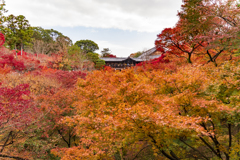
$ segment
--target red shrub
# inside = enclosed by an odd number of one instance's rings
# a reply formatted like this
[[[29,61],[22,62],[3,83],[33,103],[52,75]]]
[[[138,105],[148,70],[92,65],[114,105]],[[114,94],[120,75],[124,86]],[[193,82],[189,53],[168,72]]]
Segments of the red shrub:
[[[1,32],[0,35],[0,46],[2,46],[4,44],[5,40],[4,36]]]
[[[104,66],[104,71],[114,71],[112,70],[114,69],[109,66]]]
[[[1,68],[5,68],[6,66],[10,67],[14,70],[22,71],[26,69],[26,68],[23,62],[21,61],[16,60],[13,55],[5,55],[1,56],[2,59],[0,61],[0,66]]]
[[[31,123],[32,118],[31,113],[30,115],[31,110],[37,110],[34,107],[32,99],[29,96],[30,93],[28,84],[23,84],[16,86],[18,87],[11,88],[5,87],[1,87],[1,83],[0,86],[0,114],[1,112],[0,121],[0,126],[3,127],[3,125],[9,125],[9,123],[12,127],[17,128],[25,126],[27,124]]]
[[[165,55],[163,54],[158,58],[156,58],[149,61],[139,63],[135,66],[139,66],[150,65],[154,67],[157,67],[159,64],[164,63],[169,63],[169,60],[165,58]]]

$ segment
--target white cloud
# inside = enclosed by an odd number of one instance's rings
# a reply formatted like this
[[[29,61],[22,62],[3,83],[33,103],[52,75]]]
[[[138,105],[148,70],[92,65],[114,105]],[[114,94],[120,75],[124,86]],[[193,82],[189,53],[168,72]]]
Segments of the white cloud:
[[[182,0],[20,0],[7,0],[6,4],[6,8],[8,9],[10,14],[18,15],[22,14],[29,20],[31,25],[35,26],[39,26],[54,27],[54,26],[71,27],[82,26],[86,27],[107,28],[115,28],[125,30],[129,30],[143,32],[153,32],[160,31],[164,28],[173,26],[177,21],[177,9],[179,11]]]

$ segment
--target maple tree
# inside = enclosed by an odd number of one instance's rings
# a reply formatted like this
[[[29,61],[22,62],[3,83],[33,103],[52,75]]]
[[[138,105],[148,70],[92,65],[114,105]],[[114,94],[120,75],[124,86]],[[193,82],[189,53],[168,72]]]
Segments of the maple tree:
[[[1,57],[0,62],[0,111],[1,115],[0,120],[1,132],[0,141],[1,145],[0,152],[0,157],[5,158],[20,159],[26,159],[44,154],[46,151],[38,149],[36,145],[43,144],[47,147],[46,143],[39,143],[39,144],[32,142],[32,136],[36,136],[35,133],[38,133],[39,128],[43,128],[48,121],[47,119],[44,119],[46,112],[41,111],[39,107],[39,99],[41,95],[50,96],[55,94],[59,88],[64,87],[68,88],[73,87],[79,77],[83,78],[86,74],[79,71],[71,72],[62,72],[44,67],[40,67],[41,62],[33,55],[23,52],[23,55],[16,59],[13,52],[1,47],[0,53]],[[63,95],[61,96],[65,97],[67,96],[61,93],[66,93],[68,92],[60,90],[62,91],[55,96]],[[31,147],[39,151],[38,153],[32,152]],[[4,42],[4,37],[1,33],[1,41]],[[41,120],[46,120],[45,123],[39,123]],[[30,64],[37,64],[37,66],[33,66]],[[43,138],[39,140],[44,142]],[[65,110],[61,110],[63,114]],[[17,54],[21,54],[19,51]],[[54,141],[54,138],[50,140]]]
[[[157,49],[158,50],[164,53],[166,52],[180,57],[182,56],[186,58],[189,63],[192,63],[192,55],[203,46],[203,41],[197,41],[197,42],[192,39],[189,41],[187,40],[191,38],[187,35],[181,32],[181,28],[178,26],[174,27],[176,28],[167,28],[162,31],[157,37],[158,37],[156,41],[155,42]]]
[[[208,62],[213,62],[217,66],[216,60],[219,56],[223,54],[227,54],[230,60],[234,50],[238,49],[239,43],[239,11],[239,7],[236,0],[203,0],[197,1],[199,0],[194,0],[192,1],[183,1],[182,10],[178,14],[180,19],[179,20],[178,25],[181,29],[180,33],[187,35],[191,39],[186,39],[188,43],[192,41],[196,41],[196,42],[204,47],[205,51],[203,51],[204,55],[208,57]]]
[[[137,67],[141,67],[140,66],[144,67],[144,69],[149,70],[159,69],[163,69],[167,68],[162,64],[166,64],[170,62],[168,57],[165,56],[165,54],[162,54],[160,57],[147,61],[136,64]],[[173,60],[173,56],[171,59],[172,62],[176,63],[177,62]],[[175,63],[174,65],[176,65]],[[167,67],[169,67],[168,65]]]
[[[79,77],[80,78],[85,78],[86,75],[87,74],[80,71],[70,71],[72,72],[67,71],[57,70],[57,71],[51,74],[46,74],[47,77],[50,77],[56,79],[59,83],[60,84],[61,84],[63,88],[69,88],[74,87],[74,86],[76,83]]]
[[[2,132],[6,126],[6,123],[8,123],[17,128],[19,124],[20,127],[21,121],[17,119],[22,113],[26,114],[28,113],[23,113],[30,107],[31,101],[32,100],[25,99],[24,96],[28,96],[30,92],[28,90],[29,86],[27,84],[23,84],[13,88],[1,87],[1,120],[0,124],[2,129],[1,128]],[[28,123],[28,121],[26,118],[26,123]]]
[[[1,146],[0,153],[0,157],[4,158],[23,159],[25,159],[20,157],[22,156],[17,156],[17,154],[12,154],[12,153],[8,151],[8,148],[17,143],[28,129],[29,127],[33,122],[36,118],[34,113],[38,111],[38,110],[33,102],[33,100],[30,95],[29,86],[28,84],[21,84],[17,86],[12,88],[8,87],[3,87],[1,83],[0,90],[0,110],[1,114],[0,121],[1,133],[0,131],[1,136],[0,140]]]
[[[121,72],[107,71],[108,72],[96,71],[91,74],[84,80],[80,80],[75,94],[79,99],[76,103],[77,115],[64,118],[62,123],[76,128],[76,135],[81,137],[76,146],[69,149],[56,149],[51,152],[64,159],[95,158],[104,159],[114,157],[118,153],[122,157],[131,156],[126,153],[130,148],[134,147],[136,149],[131,153],[135,156],[145,147],[150,145],[156,157],[160,156],[164,156],[169,159],[196,158],[210,159],[216,157],[223,159],[229,159],[234,153],[239,152],[238,147],[238,129],[237,120],[239,116],[238,112],[239,94],[238,82],[234,81],[237,77],[238,68],[235,64],[227,63],[216,71],[208,66],[185,66],[179,67],[176,71],[158,70],[137,72],[132,69],[127,69]]]
[[[194,61],[200,59],[206,62],[213,62],[216,66],[217,64],[216,60],[222,56],[225,60],[232,59],[232,55],[237,51],[239,44],[239,6],[235,0],[195,0],[191,1],[183,1],[182,10],[178,14],[179,20],[175,27],[171,28],[167,28],[162,31],[157,37],[155,44],[158,50],[169,54],[173,54],[179,57],[182,56],[186,58],[189,63],[191,63],[194,55]]]
[[[2,59],[0,60],[0,64],[3,69],[5,66],[9,66],[13,67],[13,70],[16,70],[21,71],[25,69],[25,67],[23,63],[23,62],[16,60],[13,55],[5,55],[1,56]]]
[[[70,147],[75,146],[75,142],[78,138],[74,133],[74,127],[70,127],[64,124],[60,123],[61,119],[67,116],[75,115],[75,112],[73,102],[76,100],[72,94],[72,90],[66,89],[58,89],[58,91],[49,94],[41,95],[37,96],[37,101],[40,107],[40,111],[43,115],[41,119],[41,123],[37,126],[33,127],[34,132],[29,133],[28,137],[22,144],[21,150],[25,150],[31,154],[34,159],[50,159],[55,157],[50,154],[50,150],[55,148],[59,148]]]
[[[5,40],[5,38],[3,34],[1,32],[0,34],[0,46],[2,46],[4,44]]]

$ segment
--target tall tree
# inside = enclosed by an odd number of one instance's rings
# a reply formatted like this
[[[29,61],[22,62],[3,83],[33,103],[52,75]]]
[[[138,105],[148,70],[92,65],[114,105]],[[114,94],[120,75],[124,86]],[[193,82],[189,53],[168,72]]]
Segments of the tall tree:
[[[202,48],[204,45],[203,41],[199,40],[196,41],[195,37],[189,37],[191,36],[182,32],[180,27],[178,26],[177,26],[173,28],[167,28],[162,31],[161,34],[157,35],[157,39],[155,42],[156,48],[160,51],[164,53],[169,53],[175,55],[179,57],[185,57],[189,63],[192,63],[192,55]]]
[[[111,50],[108,48],[103,48],[103,50],[101,52],[102,56],[101,54],[102,57],[107,57],[116,58],[116,55],[111,54]]]
[[[67,53],[67,48],[71,46],[72,44],[72,42],[70,38],[57,31],[53,29],[44,29],[40,27],[33,27],[32,46],[31,45],[32,52],[37,53],[47,54],[56,53]]]
[[[51,37],[46,31],[46,30],[40,27],[33,27],[32,43],[31,48],[33,53],[37,53],[38,56],[38,53],[47,54],[51,51],[52,47],[52,45],[53,41]]]
[[[4,33],[6,37],[6,41],[8,45],[11,49],[16,48],[14,49],[19,48],[21,51],[21,55],[22,55],[23,44],[27,44],[31,41],[32,31],[31,27],[27,19],[22,15],[17,16],[11,15],[10,15],[6,17],[5,16],[3,26],[1,29],[3,33]]]
[[[99,49],[98,45],[93,41],[89,40],[80,40],[76,42],[75,41],[75,45],[79,46],[85,53],[92,52],[93,52]]]
[[[95,64],[95,68],[98,69],[102,69],[104,67],[105,63],[106,62],[98,57],[100,56],[96,53],[90,52],[87,53],[87,58]]]
[[[87,56],[77,45],[73,45],[69,47],[68,50],[68,59],[72,60],[72,65],[77,66],[75,67],[79,66],[81,70],[82,68],[83,70],[84,61],[87,60]]]
[[[3,14],[4,13],[8,11],[4,8],[5,4],[5,0],[0,0],[0,27],[2,25],[3,21],[4,18],[2,17],[4,17]]]
[[[31,41],[32,31],[31,27],[28,21],[25,17],[26,16],[20,15],[16,17],[17,25],[17,30],[16,34],[19,40],[21,50],[21,54],[22,56],[23,47],[24,43],[27,44]]]
[[[102,55],[100,56],[105,57],[109,57],[110,53],[111,55],[111,50],[108,48],[103,48],[103,50],[101,52]]]
[[[58,53],[61,53],[66,56],[67,52],[68,52],[68,48],[72,45],[72,41],[69,37],[65,36],[60,36],[56,38],[56,43],[58,51]]]
[[[240,25],[240,9],[238,5],[236,0],[195,0],[187,1],[189,0],[184,0],[184,4],[182,6],[182,10],[178,14],[180,18],[179,22],[178,22],[181,27],[181,32],[190,36],[197,40],[205,42],[206,48],[205,54],[209,57],[209,62],[214,62],[216,65],[216,60],[222,53],[226,52],[231,56],[232,51],[239,48],[238,47],[240,43],[239,39],[240,33],[239,27]]]
[[[6,41],[7,44],[9,48],[13,49],[14,47],[16,50],[16,44],[18,41],[18,40],[15,34],[17,25],[16,24],[16,17],[13,15],[9,15],[8,17],[4,17],[3,21],[3,25],[1,25],[1,30],[4,35],[5,35]]]

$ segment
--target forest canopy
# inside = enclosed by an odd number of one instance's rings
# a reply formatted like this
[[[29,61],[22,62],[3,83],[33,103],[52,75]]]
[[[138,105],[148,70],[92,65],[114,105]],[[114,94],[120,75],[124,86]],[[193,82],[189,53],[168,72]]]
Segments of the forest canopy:
[[[175,160],[189,160],[202,159],[209,160],[220,159],[224,160],[239,159],[240,151],[240,111],[240,62],[239,43],[240,29],[239,18],[240,10],[238,2],[234,0],[184,0],[181,9],[178,14],[179,19],[175,26],[163,30],[156,36],[155,47],[163,54],[158,58],[143,62],[135,66],[119,71],[106,67],[95,52],[98,48],[97,44],[90,40],[80,40],[73,44],[70,38],[53,29],[44,29],[40,27],[31,27],[24,16],[4,15],[4,0],[0,10],[1,22],[0,49],[0,159],[14,159],[18,160],[47,159],[54,160],[85,159],[146,160],[164,159]],[[102,51],[104,57],[114,58],[109,49],[107,48]]]

